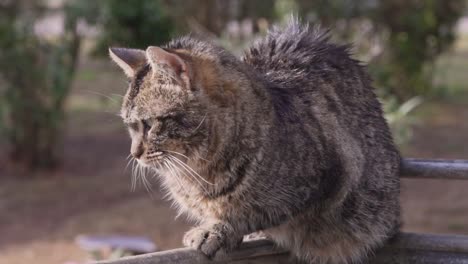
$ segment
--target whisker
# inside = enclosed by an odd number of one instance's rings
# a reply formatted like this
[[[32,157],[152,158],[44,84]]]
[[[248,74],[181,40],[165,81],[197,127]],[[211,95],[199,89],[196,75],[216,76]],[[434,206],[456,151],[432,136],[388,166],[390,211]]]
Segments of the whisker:
[[[211,162],[211,161],[207,159],[202,157],[197,153],[197,155],[196,153],[197,157],[205,161],[210,162]]]
[[[161,165],[161,164],[159,160],[155,160],[151,162],[154,167],[159,167],[160,169]],[[156,178],[154,177],[158,176],[158,171],[154,169],[153,172],[154,172],[152,176],[152,178]]]
[[[136,189],[136,185],[137,187],[139,179],[138,172],[138,163],[135,159],[135,163],[134,164],[132,176],[133,176],[133,191],[137,190]]]
[[[139,176],[141,181],[143,185],[149,194],[150,192],[151,194],[151,190],[149,182],[147,181],[145,173],[146,169],[146,168],[140,165],[139,166]]]
[[[131,190],[132,192],[135,191],[137,182],[136,169],[136,159],[132,159],[132,166],[131,183]]]
[[[189,157],[181,153],[175,151],[165,150],[164,151],[172,153],[177,154],[188,159],[189,159]]]
[[[191,159],[189,157],[181,153],[175,151],[165,150],[165,152],[167,152],[179,155],[186,158],[187,160]],[[199,158],[208,162],[212,162],[211,161],[204,158],[197,154],[197,155]],[[181,159],[180,161],[182,162]]]
[[[148,167],[142,167],[142,178],[144,185],[146,189],[150,195],[151,198],[153,198],[153,190],[151,182],[147,179],[147,177]]]
[[[208,191],[202,182],[192,173],[184,167],[182,166],[175,166],[175,164],[172,165],[176,168],[183,169],[181,170],[180,170],[184,175],[189,177],[190,178],[194,179],[198,185],[202,188],[205,193],[209,195],[209,193]],[[171,161],[172,162],[176,161],[177,164],[177,162],[176,158],[172,156],[169,156],[169,158]],[[179,162],[178,164],[180,164]]]
[[[102,96],[114,102],[115,103],[121,103],[119,102],[114,98],[111,97],[107,95],[96,91],[88,90],[84,90],[84,92],[86,92],[97,95]]]
[[[146,176],[146,167],[142,166],[141,167],[141,175],[140,173],[142,181],[145,186],[146,189],[148,189],[148,185],[147,184],[148,182]]]
[[[137,175],[136,179],[139,180],[143,185],[143,182],[141,176],[141,165],[137,162],[136,168],[137,166],[137,171],[136,175]]]
[[[191,132],[194,133],[201,127],[207,116],[207,112],[202,119],[200,123],[200,124]]]
[[[122,95],[115,93],[111,93],[111,95],[117,96],[123,98],[124,98],[124,95]]]
[[[193,173],[201,180],[210,185],[215,185],[215,184],[210,182],[205,179],[198,173],[194,170],[188,165],[179,159],[173,156],[170,156],[175,159],[173,160],[175,161],[185,168],[189,170]]]
[[[171,174],[176,180],[179,186],[179,188],[183,189],[183,190],[187,195],[188,193],[188,191],[186,190],[179,177],[181,176],[177,173],[175,168],[173,164],[169,161],[168,160],[166,165],[169,170]]]
[[[127,170],[130,164],[133,160],[133,158],[130,158],[127,163],[124,170],[125,172]]]
[[[127,163],[126,167],[125,167],[124,171],[128,171],[127,170],[131,163],[132,165],[132,171],[130,179],[131,179],[131,183],[130,187],[131,191],[134,191],[135,189],[134,172],[133,174],[134,169],[134,165],[135,159],[133,158],[131,158]]]

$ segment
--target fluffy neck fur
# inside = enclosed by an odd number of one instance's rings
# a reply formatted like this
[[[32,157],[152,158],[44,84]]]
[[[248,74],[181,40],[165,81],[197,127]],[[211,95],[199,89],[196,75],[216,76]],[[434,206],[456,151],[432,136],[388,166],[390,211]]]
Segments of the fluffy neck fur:
[[[235,189],[235,185],[242,181],[243,173],[239,173],[244,165],[242,161],[253,159],[252,155],[258,152],[266,142],[258,139],[266,138],[260,135],[267,135],[273,121],[274,117],[268,109],[272,108],[271,96],[266,92],[265,81],[261,80],[250,66],[222,50],[218,51],[221,57],[216,59],[205,58],[205,54],[188,49],[177,49],[176,53],[185,58],[193,70],[192,82],[196,95],[196,100],[203,104],[206,112],[206,121],[202,124],[208,132],[208,140],[190,154],[187,164],[206,180],[194,184],[195,179],[186,177],[182,180],[189,181],[196,186],[199,195],[211,199]],[[181,191],[177,185],[172,185],[177,189]]]

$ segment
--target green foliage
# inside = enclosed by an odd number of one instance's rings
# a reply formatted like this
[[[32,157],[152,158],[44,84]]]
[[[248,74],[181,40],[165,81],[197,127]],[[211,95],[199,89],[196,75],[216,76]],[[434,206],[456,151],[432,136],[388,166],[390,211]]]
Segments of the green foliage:
[[[149,1],[145,0],[121,1],[122,0],[105,0],[100,2],[100,17],[97,22],[103,30],[99,36],[96,50],[98,54],[107,54],[108,46],[120,46],[136,48],[145,48],[151,45],[158,45],[169,40],[171,38],[174,28],[173,24],[171,20],[164,11],[163,7],[160,1],[156,0]]]
[[[377,11],[375,17],[375,21],[387,29],[388,35],[385,47],[386,51],[377,61],[380,73],[376,75],[377,80],[385,87],[390,87],[392,92],[400,99],[406,99],[417,94],[427,94],[432,91],[434,61],[439,55],[450,47],[454,40],[453,26],[463,13],[465,1],[461,0],[450,0],[444,1],[426,0],[405,2],[397,1],[383,1]]]
[[[411,136],[411,126],[415,121],[410,111],[422,102],[419,95],[432,95],[436,92],[441,93],[434,88],[434,67],[437,57],[445,51],[449,49],[454,40],[454,25],[465,10],[466,0],[448,0],[444,1],[432,0],[398,1],[374,0],[277,0],[277,11],[284,16],[291,12],[296,13],[303,19],[313,23],[318,23],[331,27],[335,38],[341,41],[352,42],[355,47],[356,56],[369,62],[369,69],[381,96],[384,100],[385,112],[396,141],[400,144],[405,143]]]
[[[234,21],[240,22],[244,20],[250,20],[253,24],[253,31],[257,32],[262,30],[258,22],[261,19],[272,20],[275,16],[275,2],[278,0],[257,0],[253,1],[249,0],[206,0],[202,1],[196,0],[164,0],[164,3],[168,10],[171,17],[175,24],[177,31],[182,33],[191,32],[209,37],[222,37],[228,23]]]
[[[416,96],[406,101],[402,104],[399,104],[395,97],[387,97],[383,104],[385,113],[385,116],[390,127],[391,128],[394,139],[397,144],[401,145],[405,143],[410,139],[412,135],[412,131],[411,127],[416,121],[414,116],[409,115],[413,110],[422,103],[422,98]]]
[[[332,27],[338,38],[354,42],[358,44],[357,50],[362,53],[370,53],[360,55],[370,59],[370,66],[371,72],[379,87],[389,94],[395,96],[401,102],[418,95],[431,93],[434,63],[437,56],[448,49],[454,40],[453,28],[455,23],[463,13],[466,0],[448,0],[444,1],[432,0],[400,1],[392,1],[380,0],[376,1],[364,0],[353,1],[349,0],[335,0],[331,1],[319,0],[313,1],[295,0],[298,12],[309,21],[318,22]],[[373,39],[382,51],[378,54],[371,54],[374,49],[369,44]],[[368,35],[363,35],[363,31],[368,31]],[[365,45],[364,49],[358,45]]]
[[[63,105],[69,91],[77,60],[80,43],[80,39],[77,32],[77,22],[80,15],[80,9],[75,8],[70,1],[64,8],[65,13],[64,34],[57,38],[44,39],[37,36],[33,29],[35,21],[46,11],[45,7],[29,1],[6,1],[0,5],[0,49],[9,51],[0,53],[0,79],[2,86],[0,99],[2,132],[7,136],[11,148],[10,157],[15,161],[24,164],[31,169],[42,168],[50,168],[56,165],[57,159],[57,144],[60,140],[64,114]]]

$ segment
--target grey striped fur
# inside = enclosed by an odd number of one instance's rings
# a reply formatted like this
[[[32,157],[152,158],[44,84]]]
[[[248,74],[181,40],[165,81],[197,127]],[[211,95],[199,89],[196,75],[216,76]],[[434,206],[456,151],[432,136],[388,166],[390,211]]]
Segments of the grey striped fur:
[[[396,233],[400,224],[399,209],[399,175],[400,159],[365,67],[350,57],[348,47],[330,43],[327,32],[292,21],[284,28],[273,28],[265,38],[259,40],[239,59],[216,45],[188,36],[174,40],[165,47],[165,51],[181,59],[188,70],[181,73],[168,63],[159,63],[147,53],[147,62],[138,65],[122,107],[122,117],[130,126],[133,150],[140,147],[143,152],[138,162],[143,166],[151,167],[160,175],[163,185],[179,209],[198,222],[197,226],[186,234],[184,243],[212,257],[218,250],[229,250],[237,246],[244,235],[261,231],[281,246],[291,250],[298,260],[308,263],[361,263],[376,249]],[[181,74],[188,76],[189,82],[183,83]]]

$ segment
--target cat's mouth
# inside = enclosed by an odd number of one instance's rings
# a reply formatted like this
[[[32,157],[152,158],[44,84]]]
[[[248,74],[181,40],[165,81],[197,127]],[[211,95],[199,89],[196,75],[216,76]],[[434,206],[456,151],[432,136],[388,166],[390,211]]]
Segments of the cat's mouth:
[[[149,161],[153,161],[155,162],[161,160],[164,156],[164,151],[158,150],[159,151],[154,151],[146,154],[145,157],[145,159]]]
[[[151,167],[157,169],[164,167],[165,164],[170,163],[181,164],[185,164],[188,158],[186,155],[179,152],[168,150],[159,150],[146,153],[139,158],[137,160],[139,164],[145,167]]]
[[[165,153],[162,151],[152,151],[154,152],[147,153],[136,159],[139,164],[144,167],[150,167],[157,168],[161,167],[162,162],[163,164]]]

